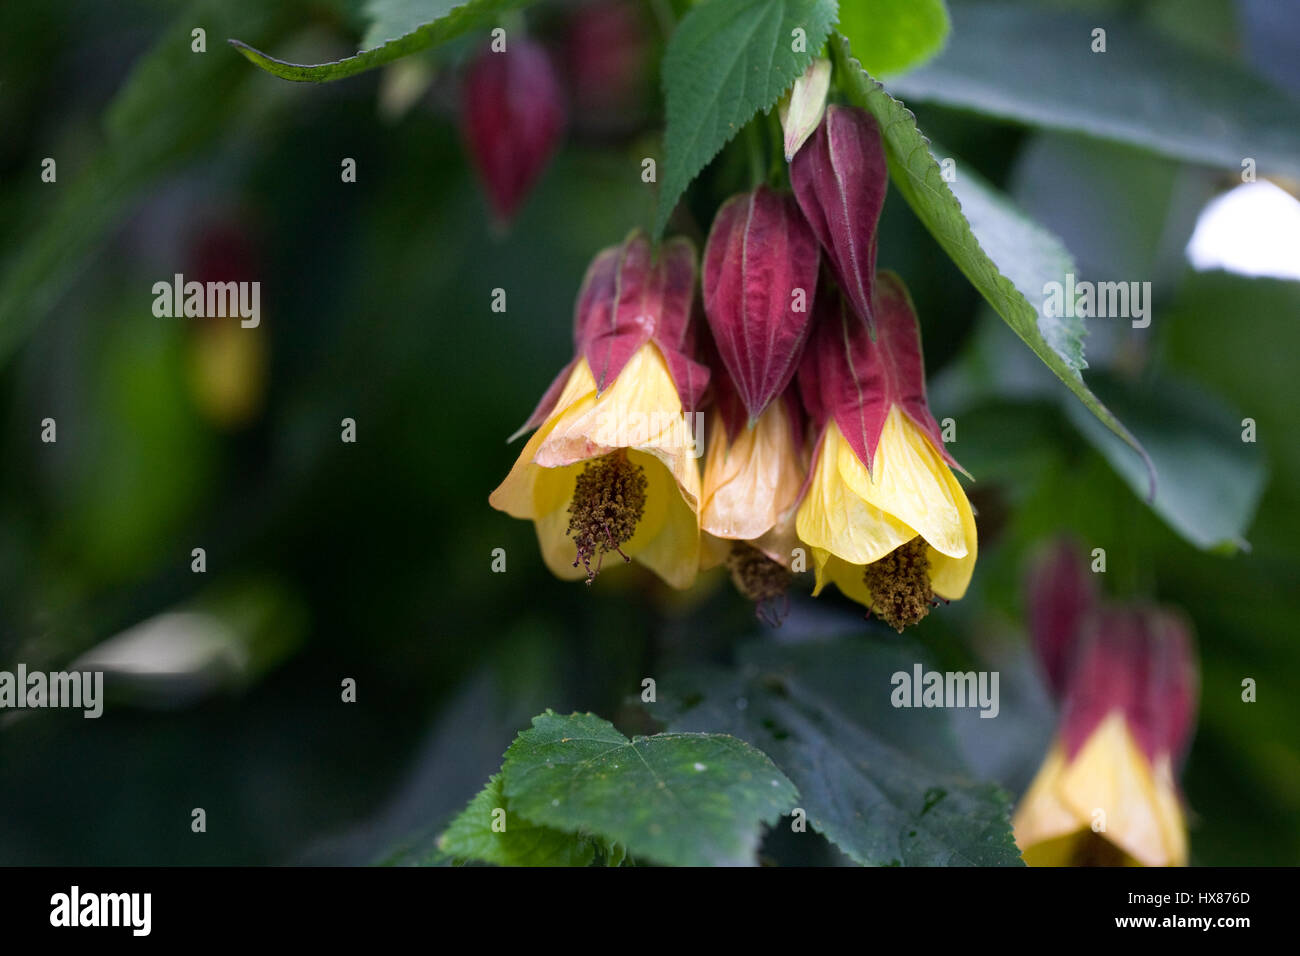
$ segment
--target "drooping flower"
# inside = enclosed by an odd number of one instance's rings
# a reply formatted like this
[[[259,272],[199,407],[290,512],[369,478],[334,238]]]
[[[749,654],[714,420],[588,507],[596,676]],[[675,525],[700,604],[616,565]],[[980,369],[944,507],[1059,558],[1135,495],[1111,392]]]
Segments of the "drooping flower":
[[[761,186],[751,192],[730,198],[720,209],[711,228],[703,262],[702,283],[705,314],[720,357],[752,423],[756,422],[772,401],[786,389],[795,374],[812,319],[820,258],[816,239],[791,196]]]
[[[876,308],[873,293],[877,247],[876,229],[886,195],[888,174],[879,128],[872,116],[860,108],[830,105],[810,141],[795,155],[790,167],[791,182],[798,204],[827,256],[831,270],[849,302],[874,335]]]
[[[1197,677],[1188,624],[1172,611],[1147,605],[1105,606],[1084,618],[1076,641],[1064,658],[1061,721],[1056,740],[1016,811],[1012,826],[1026,862],[1032,865],[1186,865],[1187,857],[1186,824],[1176,777],[1194,726]],[[1045,635],[1035,634],[1037,647],[1047,646]]]
[[[724,560],[738,591],[755,603],[760,617],[775,622],[782,616],[775,610],[777,599],[784,599],[792,578],[790,568],[798,540],[794,529],[795,513],[806,472],[803,450],[802,410],[792,388],[771,403],[754,424],[746,423],[746,412],[724,369],[715,367],[712,378],[715,401],[704,468],[700,516],[707,547],[702,568]]]
[[[694,411],[708,382],[708,370],[694,361],[695,251],[688,239],[672,239],[663,244],[656,259],[647,236],[635,232],[624,243],[599,252],[587,272],[575,308],[575,358],[559,375],[524,428],[537,427],[506,479],[490,496],[491,505],[514,516],[534,521],[545,562],[558,577],[591,580],[611,553],[643,563],[674,588],[690,587],[699,566],[699,449],[685,413]]]
[[[821,122],[824,115],[831,76],[831,62],[824,58],[814,58],[805,72],[798,77],[792,87],[778,102],[778,113],[783,131],[785,160],[789,163]]]
[[[463,136],[479,178],[483,184],[498,225],[507,225],[551,158],[566,116],[559,81],[544,49],[524,36],[511,36],[505,49],[499,52],[486,47],[467,67],[462,88],[461,124]]]
[[[830,582],[898,631],[924,618],[936,597],[953,600],[965,595],[978,551],[972,508],[949,466],[955,466],[927,404],[919,331],[910,298],[899,276],[885,271],[877,276],[878,337],[873,343],[866,328],[843,299],[826,288],[819,292],[818,313],[799,377],[805,407],[819,432],[809,484],[797,514],[797,536],[810,547],[816,574],[815,595]]]

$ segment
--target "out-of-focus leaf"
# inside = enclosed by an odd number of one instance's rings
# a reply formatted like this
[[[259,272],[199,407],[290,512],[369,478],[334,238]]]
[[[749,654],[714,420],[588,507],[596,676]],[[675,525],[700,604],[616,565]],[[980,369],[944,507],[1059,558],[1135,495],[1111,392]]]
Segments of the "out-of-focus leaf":
[[[911,113],[860,68],[842,37],[835,37],[829,45],[837,64],[838,78],[851,102],[870,111],[880,124],[893,183],[934,238],[1014,332],[1098,419],[1146,460],[1145,451],[1122,423],[1103,405],[1083,381],[1080,371],[1084,367],[1082,319],[1048,317],[1043,309],[1046,282],[1064,283],[1066,274],[1075,271],[1072,259],[1057,239],[1021,214],[1008,199],[983,182],[968,166],[958,164],[956,179],[949,185]],[[1155,473],[1148,463],[1148,483],[1154,492]]]
[[[1096,377],[1093,385],[1125,418],[1147,448],[1162,478],[1151,507],[1181,536],[1200,549],[1231,552],[1247,546],[1244,535],[1252,519],[1267,474],[1258,443],[1242,442],[1242,420],[1201,389],[1164,378],[1151,381],[1138,388],[1115,379]],[[1074,424],[1140,496],[1144,490],[1144,465],[1129,448],[1072,404],[1066,409]]]
[[[890,84],[893,91],[909,99],[930,101],[1035,125],[1131,143],[1171,157],[1240,170],[1244,157],[1255,158],[1261,174],[1300,175],[1300,103],[1236,63],[1184,47],[1120,13],[1080,14],[1037,8],[1030,4],[978,3],[954,0],[950,4],[954,38],[940,58]],[[1105,29],[1105,52],[1093,52],[1093,30]]]
[[[798,794],[794,786],[766,755],[738,738],[714,733],[668,733],[628,739],[608,722],[590,714],[558,715],[549,711],[533,719],[533,728],[520,734],[508,750],[503,767],[505,793],[511,807],[528,820],[568,832],[594,834],[618,844],[635,857],[671,865],[753,865],[762,823],[772,823],[793,807]]]
[[[316,64],[296,64],[277,59],[236,39],[228,41],[250,62],[269,73],[284,79],[301,82],[326,82],[346,78],[386,64],[413,53],[438,46],[474,30],[484,29],[495,25],[501,14],[526,5],[533,0],[468,0],[462,5],[456,6],[443,15],[381,45],[341,60]],[[433,14],[444,8],[440,6],[430,9]]]
[[[904,71],[928,60],[942,49],[949,33],[950,21],[943,0],[846,0],[840,3],[838,31],[850,40],[854,55],[873,76],[885,76]]]
[[[903,672],[910,678],[925,659],[916,645],[891,639],[888,643],[858,637],[783,647],[758,642],[742,649],[736,672],[709,669],[668,678],[660,686],[671,695],[669,729],[722,731],[744,737],[762,747],[799,788],[808,822],[857,862],[867,865],[1016,865],[1021,859],[1010,832],[1010,798],[995,785],[970,778],[957,751],[946,710],[893,707],[894,673]],[[980,721],[991,735],[998,732],[996,718]]]
[[[757,112],[769,110],[807,67],[814,53],[823,45],[836,18],[836,0],[706,0],[690,10],[672,34],[662,63],[666,118],[663,159],[655,231],[661,231],[687,186],[724,146]],[[806,44],[801,53],[793,51],[795,30],[804,30]]]

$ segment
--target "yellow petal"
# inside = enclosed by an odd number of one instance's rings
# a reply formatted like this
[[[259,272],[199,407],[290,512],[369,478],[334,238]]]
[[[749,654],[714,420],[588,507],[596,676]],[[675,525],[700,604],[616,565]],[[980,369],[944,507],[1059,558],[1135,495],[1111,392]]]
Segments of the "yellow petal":
[[[694,508],[698,503],[700,491],[696,439],[686,418],[674,382],[658,347],[649,343],[638,350],[603,394],[586,396],[562,412],[536,452],[534,462],[541,467],[557,467],[600,456],[621,448],[645,452],[659,459],[667,467]]]
[[[520,519],[534,519],[568,503],[564,490],[567,484],[567,497],[572,495],[572,480],[539,467],[534,460],[540,448],[565,413],[576,405],[594,402],[595,383],[585,360],[579,360],[570,375],[554,409],[525,445],[507,477],[489,496],[491,506]],[[557,496],[566,500],[557,502]]]
[[[865,584],[864,567],[851,564],[821,549],[812,549],[816,580],[813,595],[817,596],[827,583],[832,583],[846,596],[868,608],[873,604],[872,594]]]
[[[643,452],[629,452],[629,461],[644,466],[648,480],[645,513],[634,534],[623,549],[630,557],[648,567],[673,588],[688,589],[694,582],[700,564],[700,534],[698,517],[692,503],[686,501],[673,477],[659,460]]]
[[[1053,749],[1018,809],[1013,824],[1017,841],[1028,863],[1049,865],[1068,863],[1073,846],[1069,838],[1095,831],[1138,864],[1150,866],[1186,865],[1187,855],[1185,824],[1168,760],[1153,767],[1135,741],[1120,711],[1105,717],[1072,761],[1066,762],[1059,743]]]
[[[794,446],[790,424],[782,401],[771,403],[753,427],[742,428],[733,443],[728,441],[721,414],[714,415],[705,463],[701,504],[701,528],[717,537],[741,540],[757,539],[773,529],[794,504],[803,482],[798,451]]]
[[[844,480],[840,463],[845,452],[856,461],[850,446],[843,438],[836,424],[832,420],[826,428],[810,485],[797,513],[797,536],[812,548],[824,550],[851,564],[865,565],[878,560],[916,536],[917,532],[901,521],[867,501]]]
[[[870,475],[847,441],[840,440],[838,447],[838,464],[841,478],[858,497],[920,534],[935,551],[953,558],[965,557],[968,549],[958,498],[965,500],[964,494],[954,480],[949,467],[931,441],[897,406],[893,406],[886,418]]]
[[[966,552],[962,557],[953,557],[940,553],[931,546],[928,551],[931,586],[936,595],[949,600],[957,600],[963,597],[972,577],[977,555],[977,531],[973,513],[965,493],[956,477],[949,469],[945,469],[951,492],[959,511]]]

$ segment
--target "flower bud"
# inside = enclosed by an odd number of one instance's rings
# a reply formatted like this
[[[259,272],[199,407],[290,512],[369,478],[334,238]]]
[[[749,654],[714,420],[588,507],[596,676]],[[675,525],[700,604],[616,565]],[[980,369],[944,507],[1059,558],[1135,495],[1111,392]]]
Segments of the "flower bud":
[[[464,79],[461,118],[463,136],[476,170],[484,186],[498,225],[508,224],[554,152],[565,117],[558,79],[543,48],[524,37],[511,37],[506,50],[498,53],[486,47],[469,66]]]
[[[887,167],[878,125],[868,113],[858,108],[830,105],[810,141],[796,154],[790,168],[791,182],[798,204],[826,254],[835,278],[854,309],[874,335],[876,308],[873,296],[877,243],[876,231],[887,188]]]
[[[756,422],[774,398],[783,392],[794,376],[810,327],[820,259],[816,240],[791,196],[760,186],[755,191],[728,199],[715,218],[704,254],[703,281],[704,310],[717,348],[752,423]]]
[[[1096,591],[1092,577],[1077,547],[1069,541],[1061,541],[1052,545],[1031,572],[1028,590],[1028,611],[1031,636],[1053,695],[1060,698],[1081,635],[1097,603]]]
[[[805,72],[796,80],[791,89],[779,102],[778,111],[784,134],[784,151],[787,162],[791,161],[808,138],[822,121],[825,110],[831,75],[831,65],[828,59],[814,58]]]

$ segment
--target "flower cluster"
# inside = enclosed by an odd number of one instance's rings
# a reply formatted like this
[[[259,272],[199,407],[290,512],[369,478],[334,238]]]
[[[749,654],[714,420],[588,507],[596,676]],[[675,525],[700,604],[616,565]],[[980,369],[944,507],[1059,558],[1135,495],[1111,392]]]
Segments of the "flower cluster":
[[[908,292],[897,274],[876,270],[876,228],[888,183],[883,147],[876,122],[863,110],[819,103],[825,96],[824,71],[812,69],[782,108],[792,194],[761,186],[724,203],[711,226],[697,283],[697,255],[689,239],[671,238],[656,249],[641,232],[598,254],[587,271],[574,312],[574,359],[555,381],[524,428],[535,430],[509,475],[490,497],[493,507],[535,523],[543,557],[557,576],[591,581],[610,557],[639,561],[677,589],[690,587],[700,569],[726,563],[739,590],[769,614],[810,557],[818,593],[830,582],[898,631],[921,620],[938,600],[963,597],[977,556],[975,519],[927,402],[918,324]],[[689,423],[707,421],[707,442]]]

